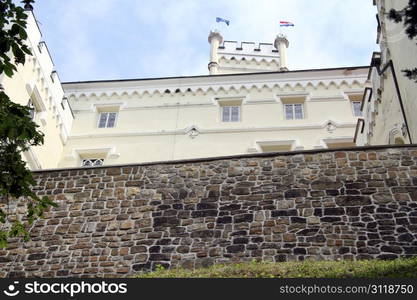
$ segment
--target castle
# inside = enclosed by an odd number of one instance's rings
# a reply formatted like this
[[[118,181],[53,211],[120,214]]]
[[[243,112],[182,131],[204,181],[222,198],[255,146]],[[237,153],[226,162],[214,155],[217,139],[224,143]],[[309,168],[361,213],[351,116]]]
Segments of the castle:
[[[391,35],[396,26],[385,17],[394,1],[374,0],[378,8],[380,53],[374,53],[371,66],[292,71],[286,59],[289,41],[279,34],[273,44],[224,41],[221,33],[213,31],[209,36],[210,52],[209,75],[184,77],[75,82],[61,83],[33,15],[29,13],[28,27],[29,41],[33,54],[13,78],[0,77],[1,84],[11,98],[32,108],[33,119],[45,134],[45,145],[28,150],[25,157],[37,181],[32,190],[39,196],[47,196],[59,206],[46,212],[30,229],[31,240],[12,239],[7,249],[0,249],[0,277],[126,277],[157,266],[195,268],[226,262],[259,260],[279,262],[292,260],[389,259],[417,256],[417,145],[397,146],[386,144],[406,144],[416,140],[415,87],[413,82],[399,75],[398,70],[416,64],[417,55],[402,56],[402,48],[413,54],[417,48],[401,31]],[[20,213],[23,203],[14,201],[9,209]],[[395,8],[402,8],[406,0],[395,1]]]
[[[46,44],[42,39],[33,13],[29,12],[28,27],[29,45],[33,54],[24,66],[19,66],[17,75],[12,78],[1,77],[1,84],[12,99],[33,108],[33,118],[45,135],[45,145],[33,148],[24,155],[32,170],[44,169],[98,166],[212,157],[256,153],[331,148],[354,146],[354,136],[365,87],[367,86],[369,66],[357,67],[291,71],[288,65],[286,52],[290,42],[284,36],[278,35],[273,44],[224,41],[222,35],[215,30],[209,34],[210,54],[209,75],[181,77],[114,80],[61,83],[55,69]]]

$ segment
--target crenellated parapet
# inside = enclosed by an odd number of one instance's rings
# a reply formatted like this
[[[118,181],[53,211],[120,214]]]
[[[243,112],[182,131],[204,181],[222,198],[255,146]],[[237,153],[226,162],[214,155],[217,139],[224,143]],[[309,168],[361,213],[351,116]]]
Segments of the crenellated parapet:
[[[224,56],[231,55],[244,57],[247,56],[251,56],[258,59],[263,58],[269,58],[270,60],[274,59],[279,61],[279,55],[278,51],[272,44],[268,43],[241,42],[233,41],[224,41],[220,47],[219,46],[218,52],[220,56]]]
[[[219,32],[211,32],[209,36],[209,42],[211,45],[211,61],[209,65],[210,75],[262,72],[288,71],[286,53],[289,43],[286,37],[282,35],[277,36],[276,40],[272,43],[239,42],[235,41],[224,41]]]

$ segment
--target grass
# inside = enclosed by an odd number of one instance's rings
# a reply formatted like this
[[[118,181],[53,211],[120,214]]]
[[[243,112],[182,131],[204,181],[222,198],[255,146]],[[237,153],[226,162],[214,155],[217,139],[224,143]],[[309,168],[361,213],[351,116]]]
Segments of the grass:
[[[274,263],[264,262],[252,262],[218,265],[194,270],[180,269],[182,268],[166,270],[159,266],[154,272],[140,273],[135,276],[137,278],[417,278],[417,257],[406,259],[399,259],[386,261],[380,260],[342,261],[315,261],[293,262]]]

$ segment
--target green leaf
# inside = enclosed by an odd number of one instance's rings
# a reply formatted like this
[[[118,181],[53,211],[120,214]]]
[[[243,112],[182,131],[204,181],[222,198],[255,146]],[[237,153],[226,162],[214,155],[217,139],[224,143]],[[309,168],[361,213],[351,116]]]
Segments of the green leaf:
[[[27,34],[24,28],[20,27],[19,28],[19,33],[20,37],[22,40],[26,40],[27,38]]]
[[[2,230],[0,230],[0,248],[6,248],[8,243],[7,244],[8,234],[6,231]]]
[[[6,76],[11,77],[13,76],[13,68],[9,66],[5,65],[4,68],[4,72]]]
[[[19,34],[20,27],[18,26],[20,25],[14,24],[13,24],[10,30],[10,34],[13,36],[17,35],[18,34]]]

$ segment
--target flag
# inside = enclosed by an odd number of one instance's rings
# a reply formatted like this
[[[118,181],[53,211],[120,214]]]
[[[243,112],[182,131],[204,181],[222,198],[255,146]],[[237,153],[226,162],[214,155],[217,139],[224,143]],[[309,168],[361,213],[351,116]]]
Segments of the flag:
[[[290,22],[284,21],[280,21],[279,24],[280,22],[280,27],[294,27],[294,24]]]
[[[218,17],[216,17],[216,22],[223,22],[227,24],[228,27],[230,23],[230,21],[219,17]]]

